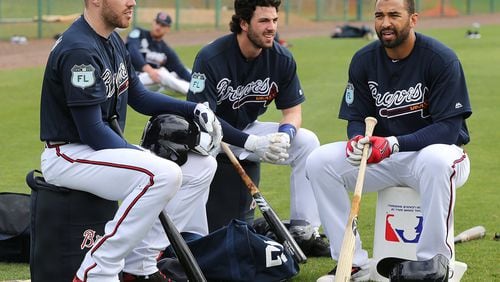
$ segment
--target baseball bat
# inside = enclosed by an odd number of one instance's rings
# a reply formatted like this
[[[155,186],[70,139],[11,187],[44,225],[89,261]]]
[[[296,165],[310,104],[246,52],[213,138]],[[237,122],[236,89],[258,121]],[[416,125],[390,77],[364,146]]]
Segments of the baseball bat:
[[[485,235],[486,229],[482,226],[476,226],[462,232],[455,236],[454,241],[455,245],[457,243],[461,243],[477,239],[483,238]]]
[[[361,161],[358,173],[351,205],[351,208],[344,234],[343,241],[336,270],[335,279],[336,282],[345,282],[350,281],[353,256],[354,256],[355,240],[357,232],[357,224],[364,181],[369,149],[370,144],[365,144],[363,148]],[[365,120],[365,136],[371,136],[377,121],[374,117],[367,117]]]
[[[205,282],[207,281],[202,271],[184,239],[171,220],[166,213],[162,210],[159,215],[160,222],[177,256],[189,279],[189,281],[200,282]],[[124,138],[123,134],[119,125],[117,121],[117,116],[113,115],[109,120],[109,124],[112,129],[123,138]]]
[[[258,188],[247,174],[235,156],[226,143],[221,142],[221,146],[245,184],[249,190],[259,209],[278,239],[283,245],[285,249],[294,259],[298,263],[302,264],[307,262],[307,258],[306,256],[293,237],[264,197]]]

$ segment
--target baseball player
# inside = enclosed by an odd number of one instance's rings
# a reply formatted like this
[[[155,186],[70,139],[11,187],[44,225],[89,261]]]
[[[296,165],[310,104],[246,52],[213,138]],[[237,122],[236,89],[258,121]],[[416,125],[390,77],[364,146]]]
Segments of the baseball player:
[[[73,281],[119,281],[118,274],[123,270],[123,280],[128,281],[167,281],[157,268],[155,259],[168,243],[158,218],[159,213],[164,209],[180,231],[201,236],[208,234],[208,229],[204,206],[208,196],[209,186],[216,169],[216,161],[212,156],[190,155],[183,167],[129,143],[120,136],[119,131],[125,127],[127,105],[140,113],[151,116],[163,113],[174,113],[190,119],[197,119],[203,128],[217,138],[222,130],[213,112],[204,105],[180,100],[147,90],[136,76],[123,42],[114,29],[128,27],[136,4],[135,0],[111,0],[95,1],[85,0],[85,11],[56,42],[50,54],[44,76],[41,97],[41,140],[45,142],[45,149],[41,156],[41,168],[45,179],[49,183],[91,193],[106,199],[122,202],[114,218],[106,224],[104,236],[89,250],[75,276]],[[120,129],[113,128],[113,116],[116,116]]]
[[[140,28],[133,29],[128,35],[126,45],[130,53],[132,63],[134,67],[139,73],[138,75],[141,82],[147,86],[157,85],[186,95],[189,87],[189,83],[191,75],[190,71],[185,67],[176,53],[162,38],[169,32],[172,21],[171,17],[165,12],[159,12],[153,21],[151,30],[147,30]]]
[[[306,220],[316,229],[317,254],[329,256],[328,246],[319,236],[318,230],[320,223],[315,199],[305,174],[305,161],[310,152],[319,146],[319,140],[313,132],[301,127],[302,118],[301,104],[306,100],[298,78],[296,63],[289,50],[274,41],[277,29],[279,0],[244,1],[236,0],[234,4],[235,13],[230,24],[231,33],[217,39],[200,50],[194,62],[192,77],[187,99],[196,102],[208,102],[211,108],[216,114],[221,122],[224,134],[223,141],[229,144],[235,155],[242,160],[291,166],[292,171],[290,180],[291,186],[290,214],[292,229],[296,220]],[[281,110],[283,116],[279,122],[261,122],[256,119],[266,111],[273,101],[277,109]]]
[[[310,154],[306,168],[318,204],[321,220],[331,244],[332,258],[338,261],[343,238],[338,234],[343,234],[350,210],[349,190],[354,190],[364,144],[370,144],[363,191],[371,192],[394,186],[406,186],[416,190],[421,195],[421,208],[423,215],[423,229],[416,251],[417,260],[427,260],[440,253],[451,260],[453,241],[447,241],[449,229],[453,221],[453,210],[456,196],[455,191],[466,182],[470,169],[469,157],[461,147],[469,142],[469,135],[465,121],[472,113],[464,75],[460,61],[452,50],[436,40],[414,31],[418,18],[413,0],[377,0],[375,7],[375,27],[379,40],[371,43],[355,53],[350,64],[347,83],[340,109],[339,117],[347,121],[348,142],[339,142],[323,145]],[[360,238],[357,233],[352,272],[352,280],[363,280],[369,276],[369,264],[368,253],[362,249]],[[368,116],[374,116],[378,121],[372,137],[364,137],[364,119]],[[328,274],[317,281],[333,281],[336,267]]]

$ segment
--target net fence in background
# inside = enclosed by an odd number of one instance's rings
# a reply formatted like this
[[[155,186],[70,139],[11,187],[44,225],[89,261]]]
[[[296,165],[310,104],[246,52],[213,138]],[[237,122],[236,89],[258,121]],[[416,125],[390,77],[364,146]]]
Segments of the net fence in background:
[[[83,11],[83,0],[0,0],[0,40],[8,40],[16,36],[20,36],[28,38],[48,38],[55,37],[66,29]],[[228,30],[228,24],[233,13],[233,0],[140,0],[135,10],[135,14],[132,26],[140,26],[149,28],[153,19],[158,11],[165,11],[171,15],[174,21],[172,31],[189,30],[210,30],[217,29]],[[373,10],[374,0],[283,0],[280,9],[280,24],[291,25],[305,21],[365,21],[373,19]],[[416,0],[417,11],[424,16],[439,17],[449,17],[472,14],[497,13],[500,9],[500,0]]]

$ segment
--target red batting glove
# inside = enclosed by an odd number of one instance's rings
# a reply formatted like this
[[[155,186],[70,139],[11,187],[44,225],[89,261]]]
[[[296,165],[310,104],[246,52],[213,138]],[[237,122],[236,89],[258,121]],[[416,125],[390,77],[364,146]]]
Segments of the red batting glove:
[[[370,137],[364,137],[358,141],[358,146],[363,147],[365,143],[370,143],[371,145],[369,150],[368,155],[367,163],[378,163],[384,159],[389,157],[391,154],[399,151],[399,144],[396,137],[392,136],[387,138],[376,136]]]

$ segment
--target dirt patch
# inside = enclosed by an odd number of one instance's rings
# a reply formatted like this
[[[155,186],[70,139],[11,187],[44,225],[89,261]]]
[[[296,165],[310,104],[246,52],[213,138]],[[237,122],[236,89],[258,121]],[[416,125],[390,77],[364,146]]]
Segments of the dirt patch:
[[[30,39],[27,44],[14,44],[4,41],[0,41],[0,69],[11,69],[33,67],[37,67],[45,65],[49,53],[54,43],[54,39],[42,39],[40,40]],[[282,22],[279,27],[280,35],[283,39],[290,39],[315,36],[330,36],[336,26],[344,24],[344,22],[316,22],[298,18],[290,18],[289,24],[285,26]],[[438,27],[442,28],[455,27],[470,27],[475,21],[483,25],[500,24],[500,14],[496,14],[490,14],[466,16],[431,18],[421,19],[418,24],[417,28],[425,28]],[[166,39],[173,47],[205,44],[220,36],[229,32],[227,28],[224,30],[219,30],[173,31],[165,37]],[[357,25],[366,24],[372,26],[372,22],[351,22],[350,24]]]

